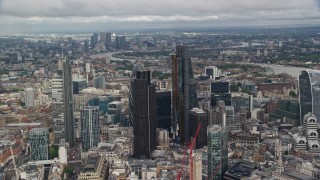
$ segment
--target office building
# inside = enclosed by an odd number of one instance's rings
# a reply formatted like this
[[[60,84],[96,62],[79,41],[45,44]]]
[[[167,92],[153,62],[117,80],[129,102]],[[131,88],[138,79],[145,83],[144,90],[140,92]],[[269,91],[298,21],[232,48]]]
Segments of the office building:
[[[99,107],[95,106],[88,106],[81,110],[81,122],[82,142],[82,151],[85,152],[86,152],[93,147],[97,147],[97,146],[100,141],[100,135],[99,116]]]
[[[224,173],[228,170],[228,132],[226,128],[225,124],[222,126],[216,125],[212,125],[208,126],[207,132],[208,136],[208,161],[207,159],[208,167],[208,180],[222,180],[223,178]]]
[[[79,94],[79,92],[83,89],[87,88],[87,83],[86,79],[74,79],[73,82],[73,94]]]
[[[78,180],[94,180],[107,179],[107,175],[106,166],[104,159],[98,154],[90,154],[87,159],[86,159],[82,165],[82,169],[79,175],[78,176]]]
[[[156,118],[157,124],[157,128],[162,128],[168,130],[170,133],[171,127],[171,91],[169,90],[157,90],[156,93],[156,104],[157,114]]]
[[[122,49],[122,50],[126,49],[126,36],[116,36],[115,39],[115,45],[116,49]]]
[[[94,77],[93,80],[93,84],[95,88],[101,89],[105,89],[105,77],[101,75],[100,76]]]
[[[122,120],[121,113],[123,105],[121,101],[112,101],[114,102],[110,102],[108,105],[107,117],[107,121],[110,123],[115,124],[122,122]]]
[[[303,128],[305,137],[306,137],[307,143],[307,147],[309,151],[318,152],[319,152],[320,148],[319,141],[319,137],[317,129],[317,117],[312,114],[313,113],[309,113],[304,116]]]
[[[216,106],[218,101],[224,101],[226,106],[231,106],[231,98],[230,87],[230,83],[225,81],[217,81],[215,82],[211,82],[211,106],[214,107]]]
[[[25,103],[25,107],[30,107],[34,106],[34,92],[33,88],[26,88],[24,91]]]
[[[114,100],[112,99],[114,99],[112,95],[108,95],[110,96],[100,96],[92,98],[88,100],[88,106],[99,106],[99,110],[100,114],[105,115],[108,111],[108,104]]]
[[[132,126],[133,124],[133,91],[132,87],[130,84],[129,91],[129,103],[128,107],[129,115],[129,121]],[[143,71],[144,69],[143,65],[139,63],[137,63],[134,67],[131,77],[131,81],[130,82],[132,85],[133,81],[137,78],[136,77],[138,71]]]
[[[49,156],[49,132],[47,128],[35,128],[31,129],[28,136],[30,145],[30,156],[31,160],[35,161],[42,160],[48,160]]]
[[[231,106],[231,93],[224,93],[222,94],[211,94],[211,100],[210,104],[212,108],[213,106],[213,108],[217,106],[219,101],[224,101],[226,106]]]
[[[220,74],[218,68],[215,66],[208,66],[210,67],[205,67],[205,73],[208,77],[209,75],[209,78],[215,80],[218,76],[219,78]]]
[[[104,32],[100,32],[100,42],[105,43],[106,43],[106,33]]]
[[[91,35],[91,48],[94,48],[99,41],[98,33],[94,33],[92,37]]]
[[[150,75],[150,71],[135,71],[135,77],[131,83],[132,93],[133,120],[134,142],[134,156],[138,158],[150,158],[152,151],[156,149],[156,94],[155,85],[151,83]]]
[[[226,81],[214,81],[216,82],[211,82],[211,93],[218,94],[230,93],[230,83]]]
[[[194,109],[190,110],[190,117],[189,115],[190,121],[190,132],[192,136],[194,136],[196,132],[198,126],[201,122],[201,128],[199,132],[198,136],[196,140],[196,149],[199,149],[207,145],[207,129],[208,123],[207,112],[204,111],[204,110],[197,108],[192,108]]]
[[[74,126],[73,107],[73,93],[72,74],[72,69],[71,64],[69,59],[68,58],[63,60],[63,72],[62,70],[63,78],[63,102],[64,122],[64,126],[65,124],[64,131],[65,129],[64,134],[66,142],[68,142],[71,147],[74,145]]]
[[[196,83],[193,74],[191,59],[188,50],[186,46],[176,46],[176,54],[171,54],[172,66],[172,92],[173,90],[172,105],[173,129],[175,132],[175,139],[177,135],[180,139],[180,143],[184,143],[189,141],[191,136],[190,132],[190,128],[189,113],[191,109],[198,106],[197,96],[196,91]],[[176,130],[179,129],[179,132]]]
[[[106,42],[105,40],[106,46],[109,46],[111,44],[112,40],[112,34],[109,32],[107,32],[106,35]]]
[[[313,113],[316,117],[320,117],[320,71],[312,70],[304,70],[299,77],[299,91],[300,111],[300,125],[303,125],[303,117],[304,115],[309,113],[309,112]],[[318,122],[319,124],[319,119]]]
[[[202,155],[201,151],[197,152],[197,151],[192,154],[193,164],[192,170],[193,170],[192,174],[192,178],[190,179],[195,180],[199,180],[203,179],[202,176]]]
[[[57,145],[61,142],[59,141],[64,138],[64,110],[63,105],[64,107],[63,98],[63,82],[62,71],[58,71],[58,73],[53,76],[52,81],[52,105],[53,117],[53,121],[54,127],[53,125],[54,139],[54,144]]]

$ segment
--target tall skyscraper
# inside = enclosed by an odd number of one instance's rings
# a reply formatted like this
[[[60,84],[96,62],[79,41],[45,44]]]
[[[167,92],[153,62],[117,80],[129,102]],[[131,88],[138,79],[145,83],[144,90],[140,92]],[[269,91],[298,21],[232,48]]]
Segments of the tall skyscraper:
[[[112,40],[111,36],[112,38],[112,34],[109,32],[107,32],[106,35],[106,42],[107,46],[109,44],[111,44]]]
[[[304,115],[309,113],[309,112],[313,113],[316,117],[319,117],[320,117],[320,78],[320,71],[312,70],[304,70],[299,77],[299,91],[300,111],[300,125],[303,125],[303,119]],[[318,120],[318,124],[319,122],[319,118]]]
[[[74,126],[73,107],[73,92],[72,73],[72,69],[70,61],[67,57],[66,59],[63,60],[63,87],[63,102],[64,122],[64,126],[65,124],[64,131],[65,129],[64,134],[66,142],[68,142],[71,147],[74,145]]]
[[[221,180],[223,179],[223,175],[228,169],[228,132],[226,128],[225,123],[222,127],[218,125],[212,125],[208,126],[207,132],[208,136],[208,162],[208,180]]]
[[[116,49],[126,49],[126,36],[117,36],[116,35],[115,40]]]
[[[97,106],[87,106],[81,110],[81,122],[82,142],[82,149],[85,153],[86,152],[93,147],[97,146],[100,141],[100,135],[99,116],[99,107]]]
[[[144,69],[142,65],[143,64],[137,63],[134,67],[131,77],[131,84],[129,88],[129,103],[128,107],[129,113],[129,120],[131,125],[133,125],[133,91],[132,87],[133,88],[132,84],[135,79],[136,79],[137,73],[139,71],[143,71]]]
[[[29,133],[29,140],[31,148],[31,160],[37,161],[38,160],[48,160],[49,156],[49,132],[47,128],[33,128]]]
[[[27,88],[24,90],[25,100],[25,105],[26,107],[30,107],[34,106],[34,92],[33,88]]]
[[[64,138],[64,110],[63,105],[64,107],[63,98],[63,82],[62,71],[60,70],[59,69],[58,73],[53,76],[52,81],[52,105],[53,119],[54,127],[53,125],[54,139],[54,144],[57,145],[61,142],[59,141]]]
[[[150,75],[150,71],[137,71],[135,78],[131,83],[133,102],[132,100],[133,106],[133,120],[134,142],[134,156],[138,158],[150,158],[151,154],[156,148],[156,94],[155,85],[151,83]]]
[[[178,123],[179,129],[178,135],[180,138],[181,143],[185,143],[190,141],[190,134],[189,129],[190,131],[189,124],[190,126],[189,117],[189,111],[193,108],[198,106],[197,100],[196,87],[196,83],[193,74],[191,58],[190,58],[188,50],[186,46],[176,46],[176,55],[171,55],[172,65],[172,87],[173,93],[172,106],[173,128],[176,132],[177,126]]]
[[[106,42],[106,33],[104,32],[100,32],[100,42],[106,43],[104,42]]]
[[[156,104],[157,114],[156,118],[157,122],[157,128],[162,128],[168,130],[170,133],[171,123],[171,91],[169,90],[157,90],[156,95]]]

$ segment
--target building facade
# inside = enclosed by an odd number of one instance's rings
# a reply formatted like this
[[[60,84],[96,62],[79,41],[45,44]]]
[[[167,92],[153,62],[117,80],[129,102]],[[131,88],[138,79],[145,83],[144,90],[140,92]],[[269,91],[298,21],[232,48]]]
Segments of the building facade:
[[[49,132],[47,128],[33,128],[29,133],[29,140],[31,148],[30,147],[31,151],[30,156],[31,156],[31,160],[37,161],[38,160],[48,160],[49,156]]]
[[[189,111],[193,108],[198,106],[197,96],[196,91],[196,82],[193,75],[192,63],[187,47],[182,45],[176,47],[176,54],[171,55],[172,65],[172,88],[173,92],[172,105],[173,128],[175,132],[175,136],[179,136],[181,144],[189,141],[191,136],[190,133],[190,128]],[[177,134],[177,128],[179,132]]]
[[[53,119],[54,127],[53,125],[54,139],[54,144],[58,145],[60,142],[60,140],[64,138],[64,110],[63,105],[64,107],[63,98],[63,82],[62,71],[58,71],[58,73],[53,76],[52,81],[52,105]]]
[[[312,70],[304,70],[306,71],[302,71],[299,77],[299,91],[300,111],[300,124],[303,125],[303,119],[304,115],[309,113],[309,112],[313,113],[316,117],[320,117],[320,71]]]
[[[100,135],[99,116],[99,107],[97,106],[88,106],[81,110],[81,123],[82,143],[82,149],[85,153],[86,152],[93,147],[96,147],[100,141]]]
[[[171,125],[171,91],[169,90],[157,90],[156,95],[156,104],[157,114],[156,118],[157,124],[157,128],[162,128],[168,130],[170,133]]]
[[[133,104],[133,120],[134,142],[134,156],[138,158],[150,158],[152,151],[156,149],[156,94],[155,85],[151,83],[150,76],[150,71],[138,71],[135,78],[131,84],[132,88]]]
[[[25,105],[26,107],[30,107],[34,106],[34,92],[33,88],[27,88],[24,90],[25,96]]]
[[[223,178],[224,173],[228,170],[228,134],[227,130],[224,125],[222,127],[218,125],[210,125],[207,130],[208,138],[208,180],[222,180]]]
[[[62,69],[63,79],[63,102],[64,122],[64,134],[66,142],[68,142],[71,147],[74,145],[74,130],[73,103],[73,92],[72,73],[72,69],[70,60],[67,58],[62,61],[63,65],[63,71]]]

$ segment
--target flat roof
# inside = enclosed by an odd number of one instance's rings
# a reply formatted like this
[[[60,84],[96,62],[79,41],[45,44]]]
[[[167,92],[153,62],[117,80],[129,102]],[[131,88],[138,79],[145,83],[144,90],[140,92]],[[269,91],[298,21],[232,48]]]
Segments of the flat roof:
[[[23,126],[39,126],[43,123],[11,123],[7,125],[8,127]]]

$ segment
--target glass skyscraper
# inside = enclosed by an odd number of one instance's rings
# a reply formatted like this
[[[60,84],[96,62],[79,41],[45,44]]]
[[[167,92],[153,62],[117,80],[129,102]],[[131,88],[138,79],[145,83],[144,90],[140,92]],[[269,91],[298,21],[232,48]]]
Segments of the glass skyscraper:
[[[172,88],[173,92],[172,105],[173,109],[172,110],[172,114],[173,120],[172,125],[174,130],[178,129],[176,126],[178,123],[179,129],[178,135],[182,144],[189,141],[191,136],[190,131],[189,113],[191,109],[198,106],[196,90],[196,82],[193,75],[192,64],[189,52],[186,46],[176,46],[176,54],[171,55],[172,65]]]
[[[73,92],[72,73],[72,69],[70,61],[68,58],[67,58],[62,61],[63,63],[63,68],[62,72],[63,76],[63,102],[64,122],[64,126],[65,124],[64,133],[65,139],[69,144],[72,147],[74,144],[74,125],[73,106]]]
[[[93,147],[97,146],[100,141],[100,135],[99,116],[99,107],[97,106],[88,106],[81,110],[81,122],[82,142],[82,149],[85,153],[86,152]]]
[[[133,121],[134,143],[134,156],[138,158],[150,158],[152,153],[156,148],[156,94],[155,85],[151,83],[150,76],[150,71],[137,71],[135,78],[131,83],[132,92]]]
[[[207,127],[208,151],[208,162],[207,160],[208,166],[208,180],[221,180],[223,179],[223,175],[228,169],[228,133],[227,129],[218,125],[211,125]]]
[[[300,111],[300,125],[303,125],[303,116],[310,112],[313,113],[316,117],[320,117],[320,71],[312,70],[304,70],[299,77],[299,91]]]
[[[38,160],[48,160],[49,156],[49,132],[47,128],[33,128],[29,133],[29,140],[31,148],[31,160],[37,161]]]

